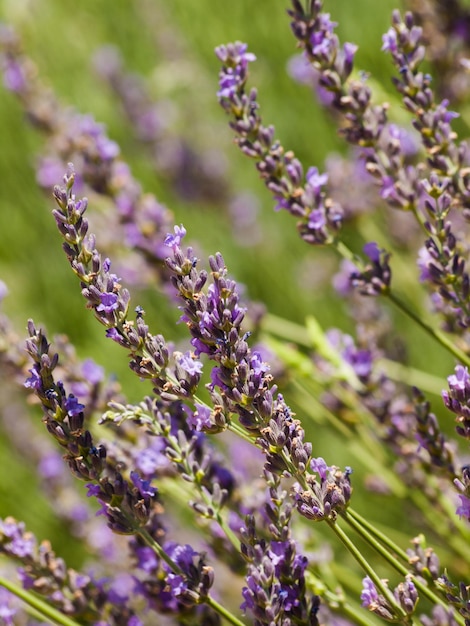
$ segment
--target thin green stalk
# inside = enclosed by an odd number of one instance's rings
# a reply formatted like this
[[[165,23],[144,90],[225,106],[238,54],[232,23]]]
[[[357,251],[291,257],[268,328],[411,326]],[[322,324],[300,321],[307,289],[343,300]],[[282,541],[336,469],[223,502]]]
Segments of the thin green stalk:
[[[350,553],[373,582],[376,588],[386,600],[390,606],[395,612],[397,617],[400,616],[404,620],[407,616],[403,609],[397,602],[393,594],[380,578],[375,571],[362,554],[350,539],[346,533],[342,530],[337,521],[326,520],[329,526],[337,536]]]
[[[390,299],[396,307],[421,327],[424,332],[425,332],[461,362],[470,367],[470,357],[453,344],[444,333],[434,328],[425,322],[412,310],[404,303],[389,289],[384,295]],[[341,256],[357,265],[362,263],[358,257],[341,241],[337,241],[334,245],[335,248]]]
[[[66,626],[80,626],[80,623],[75,621],[63,614],[43,600],[39,598],[35,595],[3,577],[0,576],[0,585],[12,593],[41,615],[41,618],[50,623],[55,625]]]
[[[389,552],[383,547],[386,546],[392,552],[409,565],[409,558],[407,554],[388,537],[352,509],[348,509],[342,516],[345,521],[373,548],[398,572],[404,576],[408,575],[412,576],[415,587],[433,603],[439,604],[448,610],[448,604],[437,595],[407,568],[403,565]],[[454,617],[461,626],[465,626],[465,620],[460,616],[455,613]]]
[[[446,335],[439,330],[434,328],[425,322],[412,310],[394,294],[390,291],[386,294],[396,307],[421,327],[427,334],[438,342],[457,359],[469,367],[470,367],[470,357],[457,347],[453,343]]]
[[[242,622],[224,607],[220,604],[213,598],[211,596],[207,596],[204,600],[206,604],[212,608],[222,617],[227,621],[235,626],[247,626]]]

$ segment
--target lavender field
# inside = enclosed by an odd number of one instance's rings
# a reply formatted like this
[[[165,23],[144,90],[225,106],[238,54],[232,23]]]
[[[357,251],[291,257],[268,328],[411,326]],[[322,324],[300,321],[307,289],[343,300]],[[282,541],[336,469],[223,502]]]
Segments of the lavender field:
[[[0,160],[0,624],[127,625],[373,625],[387,622],[417,626],[470,625],[470,470],[468,448],[470,433],[470,278],[467,270],[470,210],[470,6],[459,0],[356,1],[200,2],[2,0],[0,4],[0,45],[2,145]]]

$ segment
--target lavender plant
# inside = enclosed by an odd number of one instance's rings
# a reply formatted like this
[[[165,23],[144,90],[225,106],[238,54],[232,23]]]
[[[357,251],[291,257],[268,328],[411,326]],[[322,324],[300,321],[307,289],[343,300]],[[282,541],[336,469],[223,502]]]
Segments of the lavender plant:
[[[42,413],[43,432],[35,449],[22,445],[29,462],[43,465],[45,494],[57,501],[57,512],[91,555],[80,571],[55,554],[49,540],[40,541],[11,515],[0,521],[0,553],[6,560],[0,578],[0,618],[4,624],[45,622],[68,625],[219,624],[280,626],[334,624],[470,625],[469,572],[470,471],[465,447],[470,431],[469,277],[467,272],[469,196],[468,145],[452,127],[458,115],[434,90],[430,74],[422,70],[427,48],[426,32],[455,32],[449,24],[437,24],[439,2],[422,30],[423,13],[393,13],[382,47],[394,65],[395,100],[409,113],[408,129],[393,123],[393,106],[376,99],[365,75],[354,71],[356,44],[340,42],[321,0],[292,0],[288,13],[293,34],[316,89],[346,143],[354,147],[347,172],[360,172],[365,198],[375,206],[343,206],[344,182],[338,174],[335,182],[317,166],[306,167],[263,120],[256,90],[248,87],[249,65],[257,59],[244,42],[228,43],[215,49],[220,66],[218,97],[241,152],[252,160],[278,211],[295,216],[300,239],[311,246],[335,250],[344,259],[340,273],[330,279],[347,304],[353,330],[323,329],[312,315],[303,326],[269,315],[260,320],[262,342],[255,344],[247,314],[249,302],[219,251],[202,261],[196,247],[185,243],[188,232],[154,196],[145,194],[105,130],[90,117],[65,108],[43,86],[12,29],[1,30],[1,59],[6,87],[17,94],[30,120],[47,135],[47,159],[40,162],[38,183],[49,182],[59,166],[68,168],[53,190],[56,233],[87,308],[140,382],[137,402],[92,359],[80,360],[67,337],[48,338],[47,331],[29,319],[25,352],[7,316],[0,318],[0,356],[5,375]],[[455,369],[445,381],[432,370],[420,371],[408,362],[400,333],[383,302],[396,306],[410,327],[422,330],[436,345],[434,354],[451,355]],[[187,338],[176,345],[149,322],[136,286],[156,279],[179,314]],[[377,240],[357,238],[377,228],[376,204],[392,222],[395,215],[411,225],[402,252],[416,267],[409,282],[396,280],[394,241],[381,231]],[[125,81],[115,63],[107,74],[137,129],[147,128],[152,105],[141,83]],[[109,245],[109,231],[124,233],[124,244],[138,260],[146,280],[121,278],[122,248]],[[104,195],[112,203],[107,232],[92,233],[87,211]],[[458,69],[448,57],[438,90],[450,97],[467,64],[458,56]],[[424,316],[404,287],[429,296],[430,311]],[[90,536],[97,525],[106,528],[106,549]],[[269,351],[283,363],[283,377],[277,379]],[[224,184],[206,197],[229,201]],[[61,452],[61,470],[47,463],[55,449]],[[325,434],[339,436],[344,445],[329,449]],[[21,450],[22,441],[10,420],[11,441]],[[169,176],[171,186],[186,174],[179,166]],[[456,431],[439,424],[455,414]],[[456,1],[451,9],[457,17],[466,14]],[[387,521],[373,509],[386,508]],[[212,179],[199,179],[204,191]],[[84,498],[79,522],[75,511]]]

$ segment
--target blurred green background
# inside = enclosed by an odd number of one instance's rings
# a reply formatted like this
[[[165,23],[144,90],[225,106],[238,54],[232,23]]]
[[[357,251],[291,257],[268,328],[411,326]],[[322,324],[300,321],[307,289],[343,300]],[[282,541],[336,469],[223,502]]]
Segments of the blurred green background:
[[[294,219],[285,213],[274,213],[271,197],[261,184],[252,163],[237,150],[225,116],[216,99],[218,66],[213,47],[234,40],[246,41],[258,60],[252,65],[250,85],[257,87],[264,123],[274,125],[283,146],[294,151],[306,168],[315,164],[322,171],[324,158],[332,152],[348,152],[328,114],[317,104],[311,90],[291,80],[285,66],[296,50],[286,13],[287,3],[274,0],[170,0],[79,0],[0,0],[0,19],[14,27],[23,40],[24,50],[36,63],[42,80],[53,88],[61,102],[104,122],[142,186],[173,210],[176,222],[186,225],[189,240],[198,242],[206,254],[221,250],[232,276],[245,285],[248,296],[265,304],[271,313],[301,324],[312,313],[324,327],[336,326],[352,330],[343,304],[334,295],[327,279],[339,261],[330,251],[308,248],[297,236]],[[19,335],[24,335],[28,317],[47,327],[49,334],[66,333],[76,346],[80,357],[91,356],[121,379],[130,398],[137,398],[142,388],[130,373],[122,351],[104,338],[104,332],[84,306],[76,280],[64,257],[51,211],[54,202],[39,189],[35,180],[35,164],[45,139],[29,125],[14,95],[0,88],[1,145],[0,150],[0,278],[6,282],[10,292],[3,305]],[[253,247],[242,247],[233,240],[227,207],[181,200],[163,177],[156,175],[147,151],[135,139],[115,97],[93,70],[91,58],[102,45],[113,44],[121,50],[127,69],[144,75],[156,99],[170,99],[175,105],[181,133],[201,148],[222,152],[227,160],[227,176],[233,191],[249,190],[259,198],[262,239]],[[335,0],[324,4],[338,23],[339,38],[359,44],[356,67],[367,72],[380,87],[379,97],[389,98],[401,110],[391,86],[391,61],[380,51],[382,34],[389,28],[391,10],[402,5],[392,0]],[[34,478],[17,456],[0,443],[0,515],[14,514],[42,537],[48,534],[54,515],[48,504],[31,497],[35,487]],[[184,330],[175,324],[178,314],[155,289],[133,292],[133,304],[143,304],[151,329],[168,337],[181,337]],[[428,339],[417,329],[403,326],[398,315],[397,323],[409,347],[412,363],[442,377],[452,371],[452,362],[442,351],[430,349]],[[327,429],[315,432],[315,454],[325,456],[329,462],[344,465],[353,463],[339,437]],[[363,242],[362,235],[347,229],[345,235],[352,248],[359,251]],[[69,553],[56,527],[59,552]],[[385,519],[389,513],[383,501],[378,516]],[[396,278],[406,284],[409,275]]]

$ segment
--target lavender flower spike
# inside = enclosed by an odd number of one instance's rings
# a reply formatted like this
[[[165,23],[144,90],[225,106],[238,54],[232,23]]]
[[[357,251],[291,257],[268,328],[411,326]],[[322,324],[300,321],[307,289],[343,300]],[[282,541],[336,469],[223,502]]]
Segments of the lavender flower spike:
[[[219,102],[231,119],[230,126],[237,136],[236,143],[245,154],[254,159],[261,177],[276,201],[276,209],[285,209],[298,219],[298,229],[303,239],[310,244],[326,244],[334,241],[342,224],[342,208],[328,197],[323,190],[327,178],[315,168],[310,168],[303,183],[303,167],[292,151],[285,152],[281,144],[274,139],[274,127],[264,127],[259,112],[256,90],[252,89],[248,95],[245,90],[248,74],[248,63],[255,59],[254,55],[248,53],[246,44],[237,43],[218,47],[215,52],[222,64],[219,76]]]

